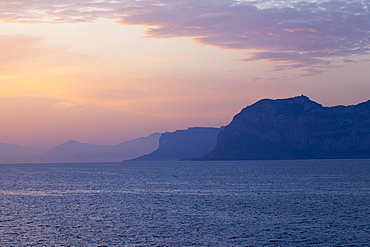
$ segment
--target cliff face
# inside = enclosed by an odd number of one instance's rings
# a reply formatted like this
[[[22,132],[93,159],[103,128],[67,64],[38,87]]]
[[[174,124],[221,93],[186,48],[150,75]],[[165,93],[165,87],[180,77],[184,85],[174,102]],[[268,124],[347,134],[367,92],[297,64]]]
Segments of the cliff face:
[[[216,144],[218,134],[220,130],[219,128],[209,128],[197,127],[195,128],[190,128],[186,130],[178,130],[174,132],[168,132],[162,134],[159,140],[159,145],[158,149],[151,153],[134,159],[136,161],[144,161],[167,160],[181,160],[187,158],[197,158],[202,156],[212,151]]]
[[[230,124],[220,131],[215,149],[201,158],[206,160],[270,159],[300,159],[323,158],[370,158],[370,101],[352,106],[346,106],[324,107],[303,95],[301,96],[287,99],[271,100],[265,99],[245,108],[235,116]]]

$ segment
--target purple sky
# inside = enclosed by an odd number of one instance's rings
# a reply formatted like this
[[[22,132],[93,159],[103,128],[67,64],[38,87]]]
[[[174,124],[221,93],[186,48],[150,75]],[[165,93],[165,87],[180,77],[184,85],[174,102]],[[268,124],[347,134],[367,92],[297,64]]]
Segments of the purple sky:
[[[233,115],[243,107],[261,98],[276,98],[293,96],[303,93],[325,105],[344,104],[354,104],[368,99],[370,95],[370,73],[367,68],[370,64],[370,2],[361,0],[331,1],[302,1],[162,0],[117,0],[113,1],[71,0],[8,1],[0,1],[0,96],[0,100],[6,105],[3,115],[0,142],[9,142],[35,146],[50,146],[67,139],[78,139],[82,141],[109,144],[149,134],[155,131],[169,131],[188,126],[219,126],[228,123]],[[74,122],[76,110],[88,112],[87,122],[104,117],[106,121],[87,126],[83,119]],[[73,127],[67,129],[44,117],[48,113],[51,119],[60,118]],[[50,130],[46,136],[41,132],[42,128]],[[83,127],[89,126],[90,131],[80,132]],[[24,116],[27,107],[30,116]],[[33,128],[27,127],[27,120]]]

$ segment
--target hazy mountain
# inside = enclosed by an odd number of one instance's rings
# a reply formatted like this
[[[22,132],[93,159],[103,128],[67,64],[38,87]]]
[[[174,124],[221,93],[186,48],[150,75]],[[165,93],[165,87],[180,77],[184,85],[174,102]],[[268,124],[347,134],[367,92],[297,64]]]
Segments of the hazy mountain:
[[[125,159],[131,159],[152,152],[158,148],[160,133],[155,133],[149,136],[139,138],[115,145],[98,145],[83,143],[71,140],[65,143],[59,145],[51,149],[47,150],[35,148],[24,147],[19,145],[13,144],[0,143],[0,163],[26,163],[49,162],[61,163],[66,162],[119,162]]]
[[[211,151],[215,146],[217,138],[220,128],[212,128],[196,127],[194,128],[190,128],[186,130],[178,130],[174,132],[168,132],[162,134],[159,141],[159,145],[158,149],[151,153],[147,155],[141,156],[133,160],[140,161],[167,160],[181,160],[186,158],[190,158],[199,157],[204,155]]]
[[[0,163],[12,163],[27,162],[35,160],[38,156],[45,152],[45,150],[37,148],[27,147],[22,146],[14,144],[0,143]]]
[[[300,159],[323,158],[370,158],[370,101],[351,106],[324,107],[303,95],[298,97],[277,100],[265,99],[245,108],[235,116],[230,124],[223,128],[206,128],[198,127],[161,134],[157,133],[115,145],[98,145],[83,143],[71,140],[48,150],[25,147],[13,144],[0,143],[0,163],[38,162],[115,162],[126,160],[148,161],[153,160],[178,160],[196,158],[203,160],[273,159]]]
[[[265,99],[245,108],[235,116],[230,124],[220,131],[215,149],[201,159],[205,160],[270,159],[300,159],[323,158],[370,158],[370,101],[351,106],[324,107],[303,95],[298,97],[274,100]]]
[[[153,152],[158,146],[160,133],[151,134],[153,135],[132,140],[116,145],[98,145],[83,143],[71,140],[53,148],[44,153],[40,158],[41,162],[118,162],[124,159],[130,159]]]

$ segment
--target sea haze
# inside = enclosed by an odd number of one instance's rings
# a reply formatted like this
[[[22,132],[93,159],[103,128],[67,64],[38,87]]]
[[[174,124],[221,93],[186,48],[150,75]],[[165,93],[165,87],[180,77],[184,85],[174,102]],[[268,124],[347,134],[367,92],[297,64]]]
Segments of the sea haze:
[[[0,165],[0,218],[0,246],[208,246],[370,246],[370,159],[355,160],[226,161],[140,162],[80,164],[22,164]]]

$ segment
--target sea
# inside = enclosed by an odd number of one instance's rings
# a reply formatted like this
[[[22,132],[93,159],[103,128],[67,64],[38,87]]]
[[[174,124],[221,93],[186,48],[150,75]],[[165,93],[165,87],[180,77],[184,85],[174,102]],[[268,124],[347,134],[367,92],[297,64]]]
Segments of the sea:
[[[292,160],[270,161],[200,161],[98,163],[64,164],[0,164],[0,246],[172,246],[359,246],[370,246],[370,159],[354,160]]]

